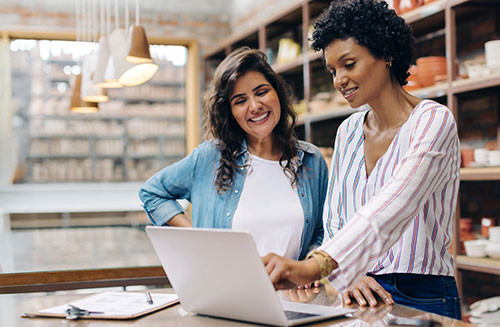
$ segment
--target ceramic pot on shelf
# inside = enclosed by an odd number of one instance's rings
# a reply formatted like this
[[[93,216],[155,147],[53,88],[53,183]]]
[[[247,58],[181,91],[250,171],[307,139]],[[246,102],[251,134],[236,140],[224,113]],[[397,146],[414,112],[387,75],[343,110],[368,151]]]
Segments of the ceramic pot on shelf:
[[[446,57],[442,56],[430,56],[428,57],[422,57],[417,59],[416,61],[418,68],[418,75],[420,83],[425,87],[430,86],[435,84],[435,77],[439,75],[447,75],[446,62]]]

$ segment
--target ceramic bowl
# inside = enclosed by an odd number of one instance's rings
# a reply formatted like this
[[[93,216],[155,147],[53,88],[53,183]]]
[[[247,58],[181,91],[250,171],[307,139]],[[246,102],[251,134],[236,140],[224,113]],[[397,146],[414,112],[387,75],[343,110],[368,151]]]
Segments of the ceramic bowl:
[[[465,249],[466,253],[467,256],[472,257],[478,258],[487,256],[486,255],[486,246],[488,245],[488,241],[484,240],[470,240],[464,242]]]
[[[489,239],[492,241],[500,241],[500,226],[493,226],[488,229],[489,234]]]
[[[475,162],[480,164],[487,165],[489,161],[489,150],[482,148],[476,148],[474,151],[474,160]]]
[[[481,60],[469,60],[464,62],[464,66],[467,72],[468,77],[471,78],[475,78],[487,76],[491,73],[489,69],[486,65],[486,63],[484,59]]]
[[[486,254],[491,258],[496,259],[500,259],[500,242],[498,241],[489,241],[489,242],[485,249]]]
[[[500,166],[500,150],[491,150],[490,152],[489,150],[488,158],[489,164],[492,166]]]
[[[489,69],[500,69],[500,40],[492,40],[485,43],[485,51],[486,63]]]

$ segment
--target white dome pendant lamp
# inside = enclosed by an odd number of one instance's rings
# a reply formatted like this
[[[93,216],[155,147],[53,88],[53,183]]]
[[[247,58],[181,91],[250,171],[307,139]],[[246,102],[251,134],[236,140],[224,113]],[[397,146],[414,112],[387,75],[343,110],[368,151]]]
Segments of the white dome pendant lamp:
[[[139,25],[139,5],[138,0],[136,0],[136,20],[135,25],[131,27],[129,33],[125,60],[130,63],[136,64],[134,66],[126,71],[120,76],[119,81],[122,84],[126,86],[136,86],[144,83],[151,79],[155,75],[159,68],[159,67],[151,58],[149,47],[149,43],[146,37],[145,31],[143,27]],[[128,17],[128,0],[126,0],[126,12]]]
[[[123,86],[115,79],[113,80],[106,80],[106,73],[108,70],[108,66],[110,55],[109,47],[108,43],[106,23],[105,24],[106,19],[105,15],[106,15],[105,5],[104,1],[107,1],[109,4],[109,0],[100,0],[100,19],[101,35],[99,39],[99,48],[97,57],[97,61],[95,69],[92,80],[96,85],[102,88],[119,88]]]
[[[99,109],[98,104],[94,102],[92,103],[83,101],[81,98],[81,74],[77,74],[74,78],[72,82],[73,86],[73,91],[70,103],[70,111],[78,113],[90,113],[97,112]],[[76,41],[79,42],[81,41],[82,28],[80,4],[82,2],[79,0],[75,0],[76,14],[75,13],[76,27]]]
[[[109,36],[109,47],[111,54],[115,76],[116,76],[120,84],[125,85],[120,81],[120,77],[128,70],[134,67],[134,65],[126,61],[125,58],[127,54],[127,44],[128,44],[126,35],[125,30],[119,27],[119,17],[118,0],[114,0],[115,18],[115,28]],[[126,27],[128,27],[128,6],[126,6],[126,18],[125,16]]]
[[[108,101],[108,97],[106,93],[106,90],[96,85],[93,81],[93,75],[95,71],[97,63],[97,55],[95,51],[85,57],[82,64],[82,83],[81,96],[82,100],[89,102],[104,102]],[[93,34],[93,37],[87,37],[91,42],[97,39],[97,30],[96,25],[97,18],[96,1],[98,0],[87,0],[88,7],[87,24],[88,29],[87,30],[89,36]],[[95,26],[92,33],[90,26],[92,19]],[[90,4],[93,1],[93,5]],[[95,44],[93,44],[93,45],[95,49]]]
[[[103,88],[119,88],[123,87],[118,81],[118,79],[115,74],[113,60],[111,54],[109,42],[109,35],[111,31],[111,5],[110,0],[105,0],[101,0],[101,24],[104,25],[104,30],[105,30],[102,34],[100,41],[100,51],[104,51],[101,57],[99,57],[95,75],[94,76],[94,82],[99,86]],[[103,22],[103,15],[102,11],[106,12],[105,13],[105,25]],[[105,1],[105,11],[103,5],[104,1]],[[101,66],[105,67],[101,70],[99,69]]]

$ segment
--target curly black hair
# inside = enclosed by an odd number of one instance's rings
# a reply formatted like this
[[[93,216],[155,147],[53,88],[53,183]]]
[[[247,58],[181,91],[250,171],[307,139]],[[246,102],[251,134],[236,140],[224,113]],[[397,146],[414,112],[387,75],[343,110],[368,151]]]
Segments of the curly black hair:
[[[215,144],[221,152],[221,157],[214,182],[217,192],[221,194],[232,187],[234,172],[241,167],[236,164],[236,159],[246,134],[233,117],[231,110],[230,99],[237,79],[250,71],[256,71],[262,73],[266,79],[276,91],[279,99],[281,110],[280,120],[273,131],[276,141],[281,148],[283,152],[280,158],[280,163],[286,176],[290,179],[292,185],[296,184],[298,163],[296,146],[297,140],[294,131],[296,116],[291,104],[291,89],[281,76],[274,72],[267,62],[267,57],[263,52],[246,47],[242,47],[229,54],[219,65],[214,74],[213,84],[205,96],[204,103],[205,128],[208,137],[213,136],[216,140]]]
[[[410,26],[405,23],[404,19],[398,16],[394,10],[388,8],[388,4],[384,1],[372,0],[333,0],[330,5],[318,18],[315,22],[312,37],[312,48],[316,51],[324,50],[330,43],[338,39],[344,40],[352,37],[362,46],[366,47],[375,58],[392,61],[392,73],[401,86],[407,84],[408,70],[411,64],[414,38]]]

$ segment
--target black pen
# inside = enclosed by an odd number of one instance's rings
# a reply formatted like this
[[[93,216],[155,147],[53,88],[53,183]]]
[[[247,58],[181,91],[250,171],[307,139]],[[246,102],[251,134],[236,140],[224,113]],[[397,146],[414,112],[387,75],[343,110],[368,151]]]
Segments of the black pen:
[[[146,299],[147,301],[150,305],[153,304],[153,301],[151,296],[149,292],[147,290],[145,294],[146,295]]]

